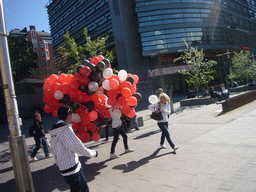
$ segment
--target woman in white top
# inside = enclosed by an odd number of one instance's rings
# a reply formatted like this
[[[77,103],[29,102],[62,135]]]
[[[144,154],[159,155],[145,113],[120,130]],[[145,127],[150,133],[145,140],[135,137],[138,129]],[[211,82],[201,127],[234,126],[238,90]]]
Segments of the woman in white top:
[[[148,106],[149,109],[158,113],[161,112],[163,117],[163,119],[158,121],[158,125],[162,132],[160,144],[160,148],[166,148],[166,145],[165,147],[164,143],[165,137],[172,148],[173,148],[174,152],[178,149],[178,147],[174,145],[170,137],[170,134],[168,130],[168,117],[171,113],[170,106],[170,99],[168,95],[164,93],[161,93],[159,96],[159,102],[156,103]]]

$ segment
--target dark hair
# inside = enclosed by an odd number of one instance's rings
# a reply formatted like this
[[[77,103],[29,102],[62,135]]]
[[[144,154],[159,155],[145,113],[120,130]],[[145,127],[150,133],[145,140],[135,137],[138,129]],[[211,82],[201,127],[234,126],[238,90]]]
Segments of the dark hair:
[[[60,107],[59,108],[57,112],[58,116],[60,120],[65,120],[69,114],[72,114],[73,112],[70,106],[68,105],[64,105]]]
[[[36,112],[35,114],[34,112],[33,119],[35,119],[38,115],[42,115],[38,112]]]

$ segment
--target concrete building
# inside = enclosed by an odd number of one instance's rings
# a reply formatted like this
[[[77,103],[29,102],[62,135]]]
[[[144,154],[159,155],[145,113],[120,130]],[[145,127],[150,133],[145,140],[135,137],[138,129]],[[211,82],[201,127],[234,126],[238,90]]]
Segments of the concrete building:
[[[218,61],[218,70],[220,82],[226,81],[226,77],[229,72],[229,64],[230,54],[234,51],[246,49],[255,52],[256,50],[256,4],[255,0],[160,0],[131,0],[127,1],[117,0],[79,0],[75,1],[59,0],[51,0],[46,6],[48,10],[49,20],[56,62],[58,69],[65,68],[71,64],[62,58],[59,53],[58,47],[63,46],[63,36],[67,30],[71,36],[75,38],[77,43],[81,44],[85,42],[82,36],[82,30],[85,26],[92,38],[108,35],[110,38],[106,48],[116,47],[118,65],[119,69],[124,69],[131,73],[137,74],[140,78],[139,91],[146,96],[154,92],[160,86],[166,89],[173,88],[175,92],[184,89],[184,84],[176,71],[186,66],[172,62],[174,58],[178,57],[177,51],[185,48],[184,39],[189,45],[200,49],[204,48],[207,59],[213,59]]]
[[[12,36],[18,36],[23,37],[27,39],[32,42],[34,51],[38,54],[38,61],[37,59],[38,68],[36,69],[36,73],[34,78],[43,80],[49,77],[51,74],[56,73],[56,71],[54,63],[53,53],[52,44],[51,34],[47,32],[43,31],[36,31],[35,26],[30,26],[30,30],[28,32],[27,28],[22,29],[24,30],[14,29],[12,30],[8,33]]]

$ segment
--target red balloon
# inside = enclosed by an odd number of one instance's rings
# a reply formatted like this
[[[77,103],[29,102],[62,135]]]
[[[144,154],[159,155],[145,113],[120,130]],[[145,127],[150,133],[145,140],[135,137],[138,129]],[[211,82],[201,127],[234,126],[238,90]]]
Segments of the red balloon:
[[[126,97],[126,98],[131,96],[132,94],[131,90],[127,87],[125,87],[121,89],[121,92],[122,96]]]
[[[106,94],[107,94],[108,97],[112,99],[115,98],[116,98],[117,94],[115,90],[108,90]]]
[[[125,106],[127,103],[127,98],[123,96],[120,96],[118,99],[118,103],[123,106]]]
[[[130,89],[132,88],[132,84],[130,82],[126,81],[125,80],[122,84],[123,89],[125,87],[126,87]]]
[[[95,64],[95,67],[99,61],[99,58],[97,56],[93,56],[95,57],[92,57],[91,61],[89,62]]]
[[[61,84],[65,83],[66,82],[67,74],[63,73],[62,72],[59,76],[59,80]]]
[[[53,87],[53,92],[57,91],[55,90],[60,90],[61,84],[58,82],[57,82],[53,84],[52,89]]]
[[[110,88],[114,90],[118,89],[119,85],[119,84],[118,80],[114,79],[110,79],[112,80],[109,80],[109,84]]]
[[[88,142],[90,140],[90,134],[88,132],[84,132],[83,134],[80,135],[79,134],[77,136],[80,138],[81,141],[84,143]],[[79,136],[78,136],[79,135]]]
[[[91,74],[91,70],[88,66],[84,66],[83,68],[82,66],[81,73],[81,74],[85,76],[89,76]]]
[[[97,106],[101,105],[101,101],[98,97],[98,99],[94,101],[95,105],[96,106]]]
[[[53,112],[52,111],[52,109],[46,104],[44,107],[44,111],[47,113]]]
[[[134,84],[137,84],[139,80],[139,77],[136,75],[132,75],[134,79]]]
[[[95,101],[99,99],[98,95],[94,93],[93,95],[89,96],[89,97],[91,101]]]
[[[69,86],[71,82],[75,80],[75,77],[73,75],[69,74],[67,74],[66,78],[66,82]]]
[[[97,126],[96,125],[95,123],[89,123],[87,126],[88,130],[91,130],[89,131],[94,132],[95,131]]]
[[[131,107],[127,105],[126,105],[122,107],[122,113],[125,115],[129,114],[131,110]]]
[[[89,116],[89,114],[85,115],[84,114],[81,118],[82,124],[85,125],[89,124],[91,120]]]
[[[91,121],[95,121],[98,117],[98,113],[95,111],[91,111],[89,114],[90,119]]]
[[[105,58],[103,57],[105,56],[101,55],[96,56],[98,57],[99,61],[101,61]]]
[[[92,140],[96,142],[98,142],[100,140],[100,136],[98,132],[94,132],[92,135]]]
[[[132,108],[129,114],[127,114],[128,117],[133,118],[135,115],[135,110]]]
[[[117,102],[116,98],[109,98],[107,101],[108,104],[112,106],[114,106]]]
[[[79,84],[78,80],[75,80],[70,83],[70,87],[74,89],[78,89],[79,88]]]
[[[62,84],[60,87],[60,91],[64,94],[69,94],[70,88],[70,86],[66,83]]]
[[[136,85],[133,85],[131,89],[132,95],[135,93],[136,93],[137,89]]]
[[[52,116],[56,118],[58,117],[57,110],[55,110],[52,112]]]
[[[127,98],[127,101],[128,105],[133,106],[137,105],[137,98],[133,96],[131,96]]]
[[[59,79],[58,75],[54,74],[52,74],[52,76],[51,74],[49,78],[51,83],[53,84],[57,82],[58,82],[58,77]]]
[[[72,122],[71,125],[72,123],[72,128],[74,132],[78,130],[81,126],[81,123],[76,123]]]
[[[45,83],[43,85],[44,90],[51,89],[52,85],[49,81],[47,83],[45,80]]]
[[[101,104],[97,106],[97,108],[99,111],[98,110],[99,114],[106,111],[107,110],[107,106],[103,104]]]

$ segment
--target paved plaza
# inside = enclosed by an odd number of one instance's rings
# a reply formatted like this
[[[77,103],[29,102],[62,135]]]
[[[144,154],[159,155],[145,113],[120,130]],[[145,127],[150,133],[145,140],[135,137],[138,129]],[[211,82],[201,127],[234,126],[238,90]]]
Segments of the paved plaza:
[[[235,192],[241,191],[246,192],[251,192],[256,191],[256,100],[235,110],[224,114],[222,112],[222,106],[215,104],[180,108],[178,102],[174,104],[175,113],[170,116],[169,123],[169,130],[173,141],[179,148],[176,153],[173,153],[171,147],[165,142],[167,149],[158,149],[159,145],[161,133],[155,121],[149,118],[150,112],[148,109],[139,111],[137,116],[142,116],[144,120],[144,126],[139,130],[128,134],[128,141],[129,147],[135,149],[135,152],[125,154],[122,139],[121,137],[116,147],[116,153],[121,155],[119,159],[110,160],[109,157],[112,136],[109,142],[103,142],[104,137],[98,142],[89,141],[85,146],[98,151],[100,155],[96,158],[87,159],[80,157],[88,183],[91,192],[171,192],[175,191],[180,192],[228,192],[226,191]],[[63,191],[69,191],[69,187],[61,176],[55,164],[53,159],[44,159],[43,149],[40,149],[38,155],[39,161],[30,163],[36,192]],[[14,177],[10,155],[9,145],[4,136],[2,131],[0,149],[0,191],[15,191],[15,184]],[[34,139],[28,136],[26,140],[29,155],[34,147]],[[49,119],[45,124],[49,125],[56,120]],[[24,127],[23,134],[27,134]]]

